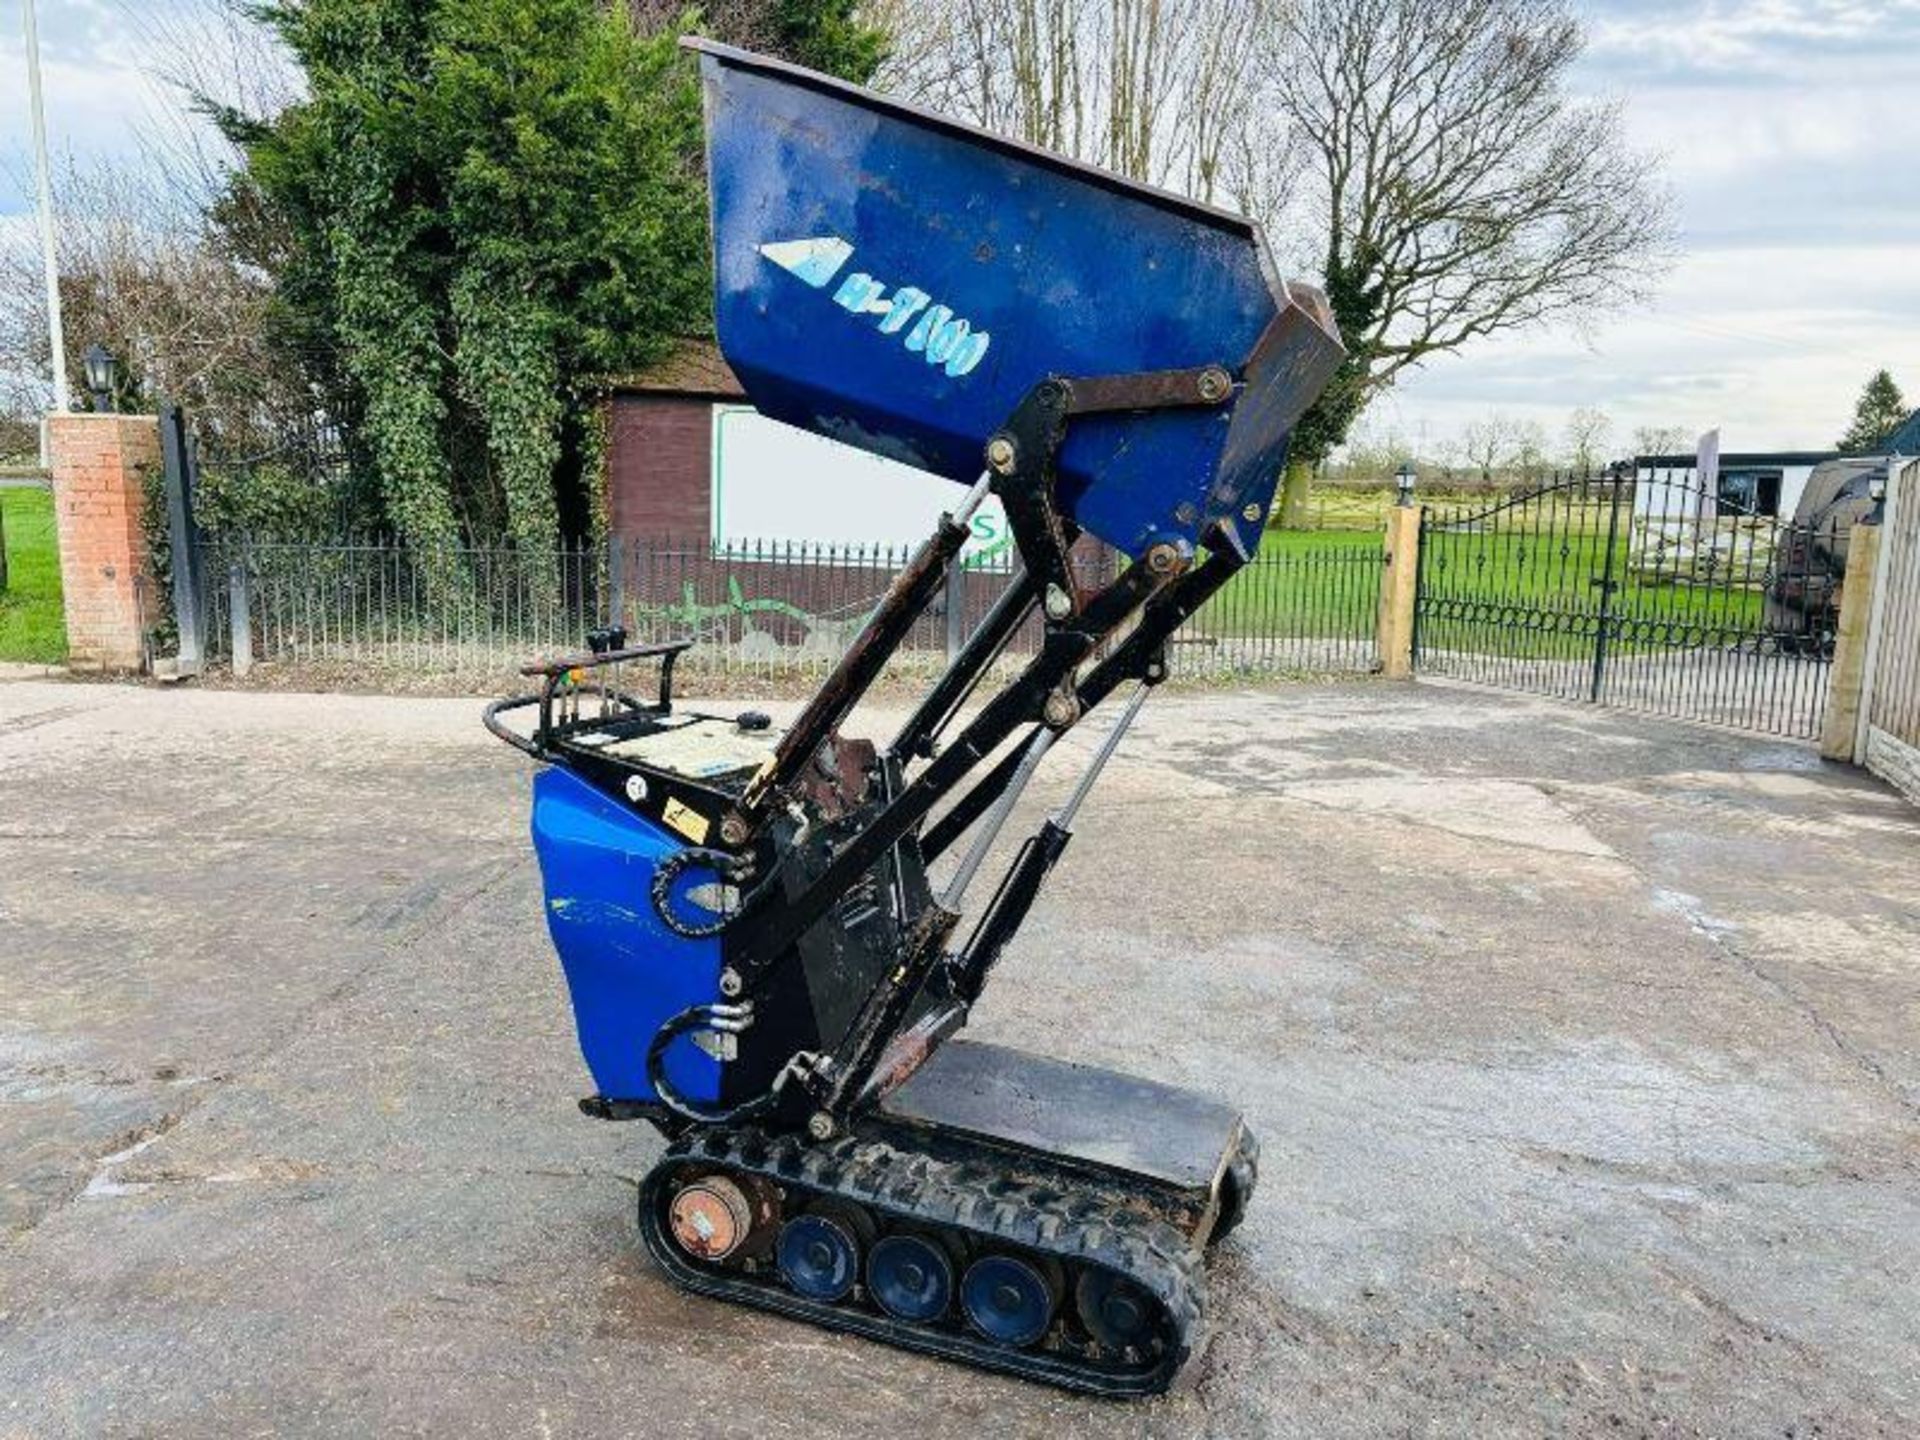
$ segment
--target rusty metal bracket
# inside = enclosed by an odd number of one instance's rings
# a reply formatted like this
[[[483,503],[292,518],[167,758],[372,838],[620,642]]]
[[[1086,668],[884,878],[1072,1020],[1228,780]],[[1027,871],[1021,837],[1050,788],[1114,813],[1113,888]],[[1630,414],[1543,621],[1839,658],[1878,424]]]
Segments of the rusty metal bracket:
[[[1201,367],[1082,378],[1063,382],[1069,387],[1068,414],[1075,415],[1175,408],[1216,406],[1224,403],[1233,395],[1233,378],[1224,365],[1212,364]]]

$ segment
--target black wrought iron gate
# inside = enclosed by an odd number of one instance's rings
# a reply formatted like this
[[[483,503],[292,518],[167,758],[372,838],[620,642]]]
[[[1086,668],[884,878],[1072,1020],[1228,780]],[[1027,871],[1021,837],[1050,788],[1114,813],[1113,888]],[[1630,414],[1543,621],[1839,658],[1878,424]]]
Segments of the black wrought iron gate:
[[[1624,469],[1603,476],[1565,479],[1482,506],[1427,510],[1423,516],[1414,637],[1416,664],[1425,673],[1798,738],[1817,736],[1822,719],[1846,533],[1838,521],[1811,528],[1727,505],[1686,472],[1654,472],[1638,477]]]

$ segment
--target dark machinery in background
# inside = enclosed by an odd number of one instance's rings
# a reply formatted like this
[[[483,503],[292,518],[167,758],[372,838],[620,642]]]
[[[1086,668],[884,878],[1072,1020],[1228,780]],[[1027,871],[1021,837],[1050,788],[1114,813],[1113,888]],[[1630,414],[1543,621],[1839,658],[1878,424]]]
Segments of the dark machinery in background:
[[[1877,523],[1889,464],[1885,457],[1828,459],[1815,467],[1805,483],[1790,524],[1781,530],[1781,553],[1769,564],[1762,621],[1780,649],[1832,654],[1852,528],[1857,523]]]
[[[1164,668],[1167,639],[1245,564],[1259,544],[1290,430],[1343,354],[1321,297],[1277,281],[1248,222],[763,58],[703,43],[720,344],[756,406],[773,417],[971,485],[902,572],[848,653],[791,727],[682,711],[671,704],[672,664],[688,642],[630,647],[616,628],[594,634],[589,653],[531,669],[540,689],[489,707],[488,726],[538,759],[533,824],[550,922],[596,1087],[588,1114],[654,1122],[671,1141],[639,1195],[644,1243],[679,1285],[912,1348],[1097,1393],[1162,1390],[1200,1342],[1203,1250],[1238,1222],[1254,1185],[1257,1147],[1234,1108],[1169,1086],[954,1037],[1069,843],[1080,804]],[[1020,556],[1015,578],[897,734],[880,746],[838,728],[940,591],[989,492],[1002,500]],[[1126,704],[1064,804],[1021,841],[991,885],[983,872],[1018,797],[1058,737],[1123,688]],[[965,719],[977,683],[1037,614],[1038,651]],[[1088,532],[1125,554],[1114,579],[1083,589],[1068,552]],[[639,663],[660,666],[656,692],[631,694],[620,676]]]

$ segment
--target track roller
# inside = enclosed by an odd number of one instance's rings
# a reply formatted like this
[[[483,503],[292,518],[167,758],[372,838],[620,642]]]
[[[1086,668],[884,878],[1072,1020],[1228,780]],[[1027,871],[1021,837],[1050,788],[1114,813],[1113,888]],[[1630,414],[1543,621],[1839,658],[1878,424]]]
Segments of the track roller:
[[[863,1258],[875,1235],[874,1222],[861,1207],[832,1198],[816,1203],[805,1212],[787,1221],[780,1232],[776,1255],[781,1274],[796,1292],[812,1301],[835,1302],[849,1296],[861,1275]]]
[[[1022,1348],[1036,1342],[1050,1329],[1063,1289],[1061,1266],[1046,1257],[1026,1257],[1005,1253],[984,1256],[968,1268],[960,1289],[966,1317],[983,1335],[1001,1344]]]
[[[870,1252],[867,1269],[868,1289],[876,1305],[897,1320],[923,1324],[942,1318],[953,1304],[965,1251],[956,1239],[927,1232],[905,1231],[879,1239]]]

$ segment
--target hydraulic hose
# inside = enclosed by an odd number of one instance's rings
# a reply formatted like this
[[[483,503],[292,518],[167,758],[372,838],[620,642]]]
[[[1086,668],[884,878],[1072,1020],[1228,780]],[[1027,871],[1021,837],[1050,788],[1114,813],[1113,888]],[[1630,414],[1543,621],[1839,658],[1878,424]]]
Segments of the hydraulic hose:
[[[650,897],[656,913],[667,928],[677,935],[691,939],[711,938],[722,933],[773,889],[779,879],[777,867],[750,891],[744,891],[733,877],[741,873],[748,859],[723,851],[699,847],[687,847],[668,856],[656,867],[650,888]],[[674,910],[672,890],[674,884],[686,870],[703,867],[712,870],[722,883],[740,890],[737,904],[731,909],[713,912],[716,918],[706,922],[689,922]]]
[[[784,1070],[772,1087],[761,1095],[731,1107],[708,1108],[684,1096],[673,1087],[665,1072],[665,1054],[675,1039],[702,1031],[737,1034],[751,1021],[751,1009],[746,1007],[697,1004],[677,1013],[662,1024],[649,1045],[646,1063],[647,1077],[661,1103],[674,1114],[697,1124],[722,1125],[736,1123],[760,1115],[773,1107],[788,1072]]]
[[[735,857],[725,852],[706,848],[691,847],[674,852],[659,863],[655,870],[650,889],[651,899],[656,913],[664,925],[675,934],[688,939],[710,938],[719,934],[732,922],[738,910],[716,911],[713,921],[696,923],[683,920],[673,906],[672,886],[686,870],[698,867],[711,869],[723,884],[733,884],[731,876],[740,863]]]

